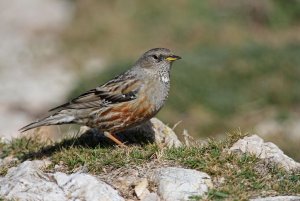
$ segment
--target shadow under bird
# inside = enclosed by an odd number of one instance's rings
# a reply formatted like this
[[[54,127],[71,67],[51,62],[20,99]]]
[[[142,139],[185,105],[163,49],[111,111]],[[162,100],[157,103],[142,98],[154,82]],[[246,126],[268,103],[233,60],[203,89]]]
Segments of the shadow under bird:
[[[139,125],[155,116],[162,107],[167,99],[170,87],[170,71],[173,62],[182,58],[173,54],[169,49],[163,48],[154,48],[144,53],[135,63],[132,68],[117,76],[111,80],[104,84],[88,91],[64,104],[50,110],[53,114],[30,124],[20,129],[23,132],[37,127],[44,126],[66,124],[76,124],[85,125],[92,128],[97,128],[104,132],[105,136],[109,138],[119,145],[124,146],[124,144],[115,137],[114,133]]]

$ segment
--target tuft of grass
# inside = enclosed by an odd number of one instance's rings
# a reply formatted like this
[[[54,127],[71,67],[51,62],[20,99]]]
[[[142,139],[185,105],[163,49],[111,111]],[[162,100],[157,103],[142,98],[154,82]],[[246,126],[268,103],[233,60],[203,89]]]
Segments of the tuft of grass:
[[[15,158],[20,158],[27,154],[32,152],[36,152],[44,147],[50,143],[42,142],[38,136],[33,136],[31,137],[27,137],[15,138],[9,143],[0,143],[0,158],[4,158],[10,156],[17,157]]]
[[[202,200],[202,196],[194,195],[189,197],[189,201],[198,201]]]
[[[208,193],[208,198],[212,200],[222,200],[229,197],[229,194],[227,193],[223,193],[225,192],[218,191],[214,189],[212,191],[211,189]]]
[[[236,141],[246,135],[238,131],[228,133],[226,139],[220,140],[208,139],[205,145],[195,144],[189,147],[185,146],[178,148],[173,148],[169,149],[160,147],[154,144],[136,145],[130,146],[126,148],[122,148],[111,146],[105,146],[98,144],[89,145],[87,137],[87,142],[83,143],[80,138],[66,139],[60,142],[44,147],[40,144],[31,140],[20,139],[2,147],[5,155],[16,156],[21,160],[43,158],[48,157],[53,163],[44,171],[51,172],[56,171],[57,166],[64,167],[59,170],[69,173],[78,171],[79,168],[85,167],[89,173],[108,177],[112,173],[138,167],[139,170],[145,168],[155,160],[155,165],[150,168],[165,166],[179,166],[205,172],[210,175],[214,184],[214,189],[210,189],[207,195],[207,200],[246,200],[252,197],[260,196],[279,195],[286,194],[291,195],[300,193],[300,172],[287,172],[275,166],[268,165],[254,156],[246,154],[238,155],[229,153],[228,150]],[[193,196],[189,200],[201,200],[200,196]],[[1,175],[4,175],[7,169],[1,169]]]
[[[136,146],[125,148],[113,148],[115,147],[102,148],[99,146],[93,149],[82,147],[73,147],[69,149],[64,149],[60,152],[54,153],[51,158],[54,164],[62,164],[67,167],[67,170],[71,172],[80,166],[84,166],[88,168],[89,172],[93,174],[97,174],[102,173],[105,168],[113,170],[124,167],[138,166],[148,162],[153,158],[158,150],[158,146],[149,144],[144,147]]]

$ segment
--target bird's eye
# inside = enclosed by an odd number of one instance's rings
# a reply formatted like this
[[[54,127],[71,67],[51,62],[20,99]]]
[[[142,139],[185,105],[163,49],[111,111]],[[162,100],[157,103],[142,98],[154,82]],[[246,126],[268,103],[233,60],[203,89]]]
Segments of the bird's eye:
[[[156,60],[158,60],[158,56],[156,55],[152,55],[152,57]]]

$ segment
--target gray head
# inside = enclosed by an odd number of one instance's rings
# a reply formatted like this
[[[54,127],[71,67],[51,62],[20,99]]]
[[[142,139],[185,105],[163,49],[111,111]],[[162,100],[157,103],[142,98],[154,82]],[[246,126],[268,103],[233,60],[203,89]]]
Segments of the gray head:
[[[146,69],[148,71],[158,72],[162,70],[165,71],[169,71],[173,62],[179,59],[181,59],[181,57],[177,56],[170,51],[169,49],[163,48],[156,48],[149,50],[142,55],[138,60],[135,65],[136,66]]]

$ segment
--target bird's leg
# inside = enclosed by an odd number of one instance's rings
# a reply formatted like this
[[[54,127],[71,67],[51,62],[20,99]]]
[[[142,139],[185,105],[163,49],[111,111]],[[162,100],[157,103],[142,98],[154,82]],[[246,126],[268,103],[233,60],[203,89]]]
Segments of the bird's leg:
[[[113,141],[117,144],[122,147],[126,147],[126,145],[116,138],[112,133],[105,131],[104,134],[105,136]]]

